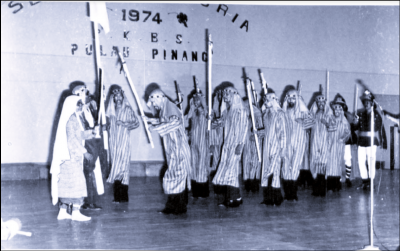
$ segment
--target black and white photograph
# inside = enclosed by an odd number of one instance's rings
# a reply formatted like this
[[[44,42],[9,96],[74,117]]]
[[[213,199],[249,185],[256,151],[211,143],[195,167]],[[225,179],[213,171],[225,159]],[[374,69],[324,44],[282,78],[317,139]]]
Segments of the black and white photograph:
[[[244,1],[110,1],[1,1],[1,250],[286,250],[400,250],[400,148],[399,1],[348,2],[344,1],[288,2]]]

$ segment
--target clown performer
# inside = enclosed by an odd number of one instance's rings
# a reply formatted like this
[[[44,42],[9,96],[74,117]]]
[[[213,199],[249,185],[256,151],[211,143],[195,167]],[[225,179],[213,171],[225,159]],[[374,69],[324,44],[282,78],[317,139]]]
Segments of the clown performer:
[[[98,107],[96,101],[89,96],[89,91],[85,85],[78,85],[73,89],[72,93],[80,97],[84,103],[83,110],[79,117],[85,130],[95,130],[100,137],[91,138],[85,141],[85,147],[89,153],[93,155],[93,159],[91,160],[84,159],[84,171],[87,187],[87,196],[84,204],[81,209],[100,210],[103,208],[97,204],[100,200],[99,195],[104,194],[104,184],[109,170],[107,156],[107,150],[104,149],[103,132],[107,130],[106,126],[98,125]],[[99,162],[96,162],[98,158]],[[100,168],[98,165],[100,163]]]
[[[310,169],[314,179],[313,187],[313,191],[312,195],[322,197],[326,195],[326,179],[327,165],[329,160],[330,154],[330,147],[333,142],[333,135],[327,131],[333,131],[336,129],[334,125],[334,119],[333,114],[331,109],[327,103],[325,96],[321,94],[321,95],[316,96],[315,101],[311,108],[311,112],[314,116],[315,122],[311,130],[311,141],[310,139],[311,146],[310,153],[311,151],[310,165]]]
[[[344,102],[341,96],[337,96],[331,104],[332,110],[333,108],[334,118],[332,128],[336,130],[331,133],[333,139],[332,144],[328,147],[330,147],[330,156],[328,162],[326,173],[327,179],[327,191],[333,190],[333,192],[341,190],[341,175],[343,170],[345,149],[346,143],[351,134],[350,124],[348,122],[344,114],[343,106]]]
[[[357,146],[357,135],[355,131],[354,120],[354,115],[348,111],[348,108],[345,99],[339,94],[337,94],[337,98],[336,103],[341,105],[344,112],[344,116],[345,116],[350,126],[350,129],[351,133],[345,144],[344,157],[345,169],[346,167],[345,182],[347,186],[347,187],[351,187],[352,185],[350,178],[352,170],[352,145]]]
[[[160,213],[167,214],[179,214],[186,213],[188,198],[187,191],[191,189],[191,185],[190,181],[191,175],[191,159],[190,148],[188,144],[187,137],[185,133],[184,124],[182,120],[182,113],[174,103],[170,101],[160,89],[156,89],[149,95],[148,107],[152,109],[154,114],[158,111],[158,118],[149,118],[143,115],[143,119],[152,124],[149,128],[151,130],[157,131],[163,139],[164,150],[166,155],[168,168],[163,178],[163,188],[168,197],[165,207]]]
[[[287,92],[282,108],[285,112],[288,120],[288,125],[290,137],[290,146],[287,146],[288,151],[287,155],[289,159],[285,159],[286,163],[282,168],[282,184],[285,195],[284,199],[291,201],[298,200],[297,193],[297,186],[296,182],[298,178],[306,152],[308,139],[307,138],[307,129],[311,128],[314,122],[313,117],[306,106],[303,99],[296,90],[291,90]]]
[[[110,129],[109,146],[111,166],[111,172],[106,182],[113,183],[114,194],[114,198],[113,202],[118,203],[128,202],[129,200],[128,192],[129,184],[129,178],[130,156],[131,152],[130,145],[130,131],[139,127],[139,122],[133,110],[125,96],[124,91],[120,88],[115,88],[111,94],[107,109],[106,114],[110,121],[109,125]]]
[[[246,141],[245,141],[243,153],[243,180],[245,185],[245,189],[247,192],[252,191],[253,193],[259,191],[261,171],[261,162],[259,162],[256,143],[254,137],[255,134],[252,131],[252,123],[250,113],[250,108],[248,102],[246,102],[245,106],[249,115],[248,118],[248,125]],[[253,111],[255,120],[255,124],[257,131],[263,128],[263,118],[261,110],[257,106],[253,104]],[[262,138],[263,136],[261,132],[260,134],[258,134],[261,149],[262,143]]]
[[[215,174],[220,158],[222,143],[223,145],[223,128],[221,127],[216,127],[215,129],[211,129],[210,132],[210,152],[212,156],[212,164],[211,169],[212,171],[210,175]],[[222,94],[222,90],[218,90],[214,98],[212,113],[212,119],[216,119],[220,118],[222,113],[220,111],[224,110],[225,104],[224,105]]]
[[[209,196],[209,182],[208,178],[210,158],[208,130],[207,107],[204,95],[197,91],[190,100],[190,108],[189,113],[185,116],[185,120],[191,119],[191,129],[190,133],[191,142],[190,146],[191,152],[191,164],[192,170],[191,185],[193,197],[197,198],[199,197],[204,198]]]
[[[226,110],[223,111],[222,118],[213,122],[213,128],[220,127],[224,127],[224,142],[222,148],[221,156],[217,171],[213,180],[214,188],[220,206],[237,207],[243,203],[240,193],[239,184],[239,164],[248,128],[248,113],[237,90],[233,87],[226,87],[223,92],[223,98],[226,105]]]
[[[88,221],[92,218],[82,215],[79,211],[84,199],[87,195],[87,191],[85,178],[83,170],[83,162],[84,158],[90,161],[93,157],[84,146],[84,141],[94,137],[96,132],[93,130],[85,130],[80,121],[79,116],[82,111],[83,103],[80,97],[72,95],[65,99],[57,129],[56,137],[54,145],[53,157],[50,172],[52,175],[51,187],[52,195],[52,201],[54,206],[59,201],[60,210],[57,218],[58,220],[71,219],[75,221]],[[72,205],[72,217],[67,211]]]
[[[263,200],[260,204],[273,205],[279,206],[282,203],[283,199],[280,186],[281,170],[281,165],[288,165],[288,156],[291,139],[290,132],[290,121],[284,111],[279,105],[275,93],[269,92],[264,97],[263,101],[264,101],[265,112],[263,118],[265,127],[264,131],[265,135],[263,147],[262,177],[261,181],[261,185],[263,189]]]

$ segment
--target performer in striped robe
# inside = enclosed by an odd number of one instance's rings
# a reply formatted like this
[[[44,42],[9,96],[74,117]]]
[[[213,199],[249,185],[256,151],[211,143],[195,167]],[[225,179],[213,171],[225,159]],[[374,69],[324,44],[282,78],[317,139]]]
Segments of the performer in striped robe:
[[[288,119],[288,126],[290,133],[290,148],[289,146],[287,163],[282,168],[282,184],[285,195],[285,199],[290,201],[293,200],[298,200],[297,193],[297,187],[296,180],[298,179],[300,170],[304,159],[307,141],[307,135],[306,130],[312,127],[313,123],[313,117],[307,108],[302,97],[298,93],[296,90],[289,90],[286,96],[282,107],[286,114]]]
[[[311,111],[314,116],[315,122],[312,128],[311,133],[311,156],[310,169],[314,179],[313,190],[312,195],[317,196],[326,196],[326,177],[325,179],[327,165],[329,158],[329,152],[331,144],[333,144],[333,135],[328,133],[328,130],[334,130],[334,127],[329,128],[333,123],[333,116],[331,108],[327,104],[325,96],[321,95],[318,95],[315,100],[311,108]]]
[[[266,111],[263,118],[265,127],[264,132],[265,136],[264,138],[263,151],[262,174],[261,185],[263,188],[263,200],[260,204],[275,205],[279,206],[283,200],[280,187],[281,167],[283,165],[288,164],[288,147],[290,147],[291,132],[289,127],[290,125],[287,116],[278,103],[275,93],[268,93],[264,98],[264,104],[266,108]]]
[[[208,177],[210,157],[208,130],[207,108],[204,96],[200,93],[195,93],[190,100],[190,108],[189,112],[185,117],[187,119],[191,119],[191,145],[190,143],[192,170],[193,175],[191,179],[192,194],[194,198],[200,197],[209,197],[209,184]]]
[[[247,135],[244,147],[243,154],[243,179],[245,186],[246,191],[258,192],[259,190],[261,171],[261,162],[259,162],[254,135],[252,131],[252,124],[248,102],[246,102],[245,106],[249,115],[248,120],[248,126]],[[263,128],[263,119],[261,111],[258,107],[253,104],[253,111],[255,119],[255,123],[257,130]],[[260,149],[262,146],[262,139],[259,135],[259,143]]]
[[[192,177],[191,172],[191,159],[190,150],[182,119],[182,113],[175,104],[170,101],[160,89],[155,89],[150,95],[147,105],[159,111],[158,118],[149,118],[145,116],[143,117],[153,125],[148,128],[151,130],[157,131],[163,139],[163,144],[167,161],[168,168],[163,178],[163,187],[164,191],[168,196],[168,200],[164,209],[159,212],[166,214],[179,214],[184,213],[188,210],[186,206],[188,201],[187,194],[187,190],[191,189],[190,177]]]
[[[330,104],[334,112],[334,119],[332,125],[329,126],[336,131],[331,132],[333,140],[332,144],[330,146],[330,158],[328,159],[327,172],[326,170],[327,182],[327,191],[333,190],[333,192],[341,190],[341,183],[340,181],[344,164],[344,156],[345,144],[347,140],[350,136],[350,125],[344,115],[343,106],[343,102],[341,97],[336,97],[336,99]]]
[[[210,132],[210,150],[212,157],[212,164],[211,171],[212,169],[211,175],[212,177],[212,173],[216,174],[215,173],[220,159],[221,149],[223,142],[223,128],[221,127],[216,127],[215,129],[211,129]],[[222,99],[222,92],[220,89],[216,94],[214,98],[214,100],[212,112],[213,119],[217,119],[220,118],[222,113],[220,111],[221,107],[223,109],[225,105]]]
[[[231,207],[236,207],[243,203],[240,193],[239,184],[239,163],[243,149],[243,147],[247,132],[248,117],[247,110],[244,106],[241,98],[237,90],[231,86],[224,89],[223,95],[227,110],[225,110],[222,119],[217,120],[215,126],[224,126],[224,143],[222,147],[221,159],[219,163],[217,172],[213,180],[214,188],[218,198],[218,204]]]
[[[122,89],[118,88],[114,89],[109,101],[106,114],[110,122],[109,147],[111,166],[111,171],[107,181],[114,184],[114,198],[113,202],[117,203],[129,201],[128,190],[129,183],[130,153],[130,131],[137,128],[139,126],[139,122],[132,108],[126,98]]]

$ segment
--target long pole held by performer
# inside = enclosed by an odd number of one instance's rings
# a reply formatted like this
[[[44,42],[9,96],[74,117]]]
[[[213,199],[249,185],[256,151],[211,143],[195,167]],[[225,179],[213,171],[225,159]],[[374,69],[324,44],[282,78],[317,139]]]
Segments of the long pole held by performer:
[[[208,114],[210,118],[211,115],[212,101],[212,81],[211,83],[212,77],[212,55],[213,43],[211,38],[211,34],[209,34],[208,41],[208,106],[209,110]],[[212,130],[211,129],[211,121],[209,118],[208,123],[208,131]]]
[[[184,126],[185,124],[184,117],[184,113],[182,104],[183,100],[183,95],[181,91],[178,83],[176,82],[178,81],[175,81],[177,89],[178,95],[178,100],[181,112],[182,112],[182,122],[184,127],[186,126]]]
[[[329,101],[329,72],[327,69],[326,80],[326,98],[328,104]]]
[[[142,108],[139,97],[134,86],[129,74],[128,68],[127,68],[125,60],[124,60],[122,55],[119,51],[118,53],[119,57],[120,57],[123,68],[127,79],[129,84],[130,84],[131,89],[134,94],[135,98],[139,108],[140,112],[145,128],[148,138],[152,148],[154,148],[154,146],[151,135],[149,131],[147,122],[143,118],[145,115]]]
[[[355,87],[355,95],[354,100],[355,98],[354,105],[354,115],[357,119],[358,115],[357,117],[358,103],[358,86],[356,82]]]
[[[260,154],[258,138],[257,133],[257,129],[255,125],[255,121],[253,109],[252,98],[252,94],[250,85],[251,81],[250,79],[247,79],[247,92],[249,104],[253,129],[256,144],[258,159],[260,163],[261,161],[261,154]]]
[[[100,60],[100,47],[98,33],[98,23],[97,21],[100,17],[99,11],[98,9],[99,7],[92,4],[91,7],[93,9],[91,12],[91,18],[93,22],[94,31],[95,39],[95,54],[97,69],[97,76],[99,81],[100,93],[100,105],[98,113],[98,122],[99,126],[101,121],[103,126],[107,125],[106,124],[105,109],[105,101],[103,97],[104,93],[104,87],[103,83],[104,75]],[[104,130],[103,133],[104,149],[108,149],[108,135],[106,130]],[[98,131],[95,138],[100,138],[100,132]],[[100,19],[106,19],[107,25],[108,26],[108,18],[102,17]],[[108,31],[108,27],[103,27],[106,33]],[[103,26],[104,26],[105,21],[103,21]],[[104,13],[102,13],[104,17]]]
[[[262,84],[264,91],[264,95],[267,95],[268,94],[267,83],[264,77],[263,72],[262,73],[260,69],[260,73]]]

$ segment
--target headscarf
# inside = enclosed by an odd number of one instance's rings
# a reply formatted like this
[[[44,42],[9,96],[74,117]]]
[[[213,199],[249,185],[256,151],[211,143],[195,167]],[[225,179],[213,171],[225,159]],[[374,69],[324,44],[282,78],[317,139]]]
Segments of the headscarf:
[[[160,122],[167,122],[171,116],[176,116],[180,119],[182,113],[180,109],[172,102],[170,101],[160,89],[156,89],[150,94],[147,106],[152,109],[155,110],[152,102],[159,100],[162,106],[161,109],[159,116],[160,118]]]
[[[122,107],[121,111],[122,110],[127,106],[131,106],[130,105],[127,99],[124,94],[124,91],[120,88],[118,88],[113,90],[113,94],[110,95],[110,99],[109,100],[107,109],[106,114],[107,117],[116,116],[115,107],[114,96],[118,94],[121,94],[123,97],[124,98],[122,103]]]
[[[194,104],[195,99],[200,99],[201,106],[202,106],[205,112],[207,112],[207,107],[204,94],[199,93],[195,93],[197,94],[194,94],[192,98],[191,98],[189,102],[190,104],[190,108],[188,114],[188,118],[191,118],[196,110],[199,108],[195,107],[195,102]]]
[[[90,109],[86,103],[86,97],[88,96],[89,92],[87,89],[86,85],[77,85],[72,91],[73,94],[79,96],[82,101],[84,105],[82,109],[83,112],[85,116],[85,118],[91,128],[94,127],[94,120],[91,112]]]
[[[272,109],[274,109],[276,111],[280,109],[281,109],[280,104],[279,106],[278,100],[275,94],[276,93],[268,93],[268,94],[264,96],[269,97],[273,98],[272,99],[271,103],[272,103]],[[267,108],[264,103],[262,106],[262,109],[263,111],[267,109],[271,109],[271,108]]]
[[[287,99],[290,97],[295,97],[296,101],[294,109],[295,111],[295,113],[302,112],[307,112],[309,111],[301,95],[298,94],[298,91],[294,90],[291,90],[287,92],[284,102],[282,106],[282,109],[286,112],[288,108],[288,104]]]
[[[324,117],[329,116],[333,116],[333,114],[332,110],[329,105],[324,95],[321,94],[316,97],[314,102],[310,110],[310,111],[314,116],[317,113],[318,109],[317,101],[325,101],[325,105],[323,115]]]
[[[51,165],[50,172],[52,175],[52,199],[53,205],[56,205],[58,201],[58,176],[60,172],[60,168],[61,164],[67,160],[71,159],[68,147],[67,135],[66,130],[67,123],[72,114],[76,113],[77,102],[81,99],[79,96],[71,95],[66,98],[64,102],[62,110],[58,124],[54,146],[53,151],[53,157]],[[83,130],[82,126],[79,119],[78,121],[81,126],[81,130]]]
[[[234,97],[232,99],[232,103],[230,109],[230,110],[241,109],[243,108],[243,105],[242,100],[239,94],[237,89],[233,87],[228,87],[224,89],[224,92],[227,92]],[[223,111],[221,108],[221,115]]]

